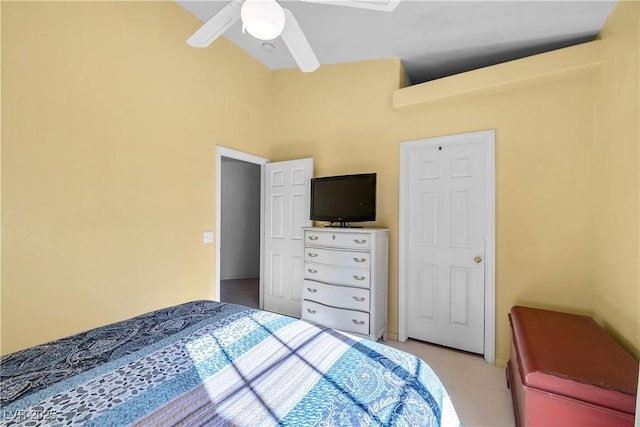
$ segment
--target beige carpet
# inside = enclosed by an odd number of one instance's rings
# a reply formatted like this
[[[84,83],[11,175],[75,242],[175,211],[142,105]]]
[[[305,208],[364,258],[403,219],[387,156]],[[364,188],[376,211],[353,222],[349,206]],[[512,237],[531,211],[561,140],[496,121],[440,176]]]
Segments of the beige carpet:
[[[385,344],[412,354],[427,362],[440,378],[448,391],[463,426],[471,427],[482,426],[492,427],[511,426],[515,425],[510,392],[506,384],[506,378],[504,368],[486,364],[482,357],[437,346],[413,340],[409,340],[403,343],[389,340]]]

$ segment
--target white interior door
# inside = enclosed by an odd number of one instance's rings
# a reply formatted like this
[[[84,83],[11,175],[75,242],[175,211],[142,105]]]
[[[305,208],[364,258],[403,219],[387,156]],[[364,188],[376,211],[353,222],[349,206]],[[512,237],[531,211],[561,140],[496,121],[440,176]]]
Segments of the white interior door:
[[[310,181],[313,175],[313,158],[281,162],[268,163],[265,168],[264,185],[264,199],[265,231],[263,309],[299,318],[301,314],[301,294],[303,278],[303,234],[302,227],[312,225],[309,218],[310,196]]]
[[[474,138],[472,133],[415,141],[406,152],[405,175],[406,207],[403,220],[408,222],[404,242],[406,292],[407,336],[414,338],[484,355],[485,330],[485,252],[486,196],[485,192],[486,156],[485,138]]]

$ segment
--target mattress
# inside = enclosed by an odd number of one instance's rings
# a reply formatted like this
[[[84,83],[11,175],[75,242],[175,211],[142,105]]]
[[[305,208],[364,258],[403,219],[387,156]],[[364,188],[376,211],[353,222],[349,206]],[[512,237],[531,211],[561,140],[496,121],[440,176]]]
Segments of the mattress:
[[[160,310],[0,357],[0,399],[3,425],[180,425],[189,426],[212,425],[413,425],[458,426],[459,419],[443,384],[427,364],[414,356],[378,343],[354,337],[323,327],[285,316],[241,306],[210,301],[196,301]]]

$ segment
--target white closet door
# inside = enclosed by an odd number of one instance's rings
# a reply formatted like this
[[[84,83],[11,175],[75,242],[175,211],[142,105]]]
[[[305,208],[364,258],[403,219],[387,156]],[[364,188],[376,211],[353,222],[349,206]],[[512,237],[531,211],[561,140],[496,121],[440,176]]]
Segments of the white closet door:
[[[408,275],[408,336],[422,340],[480,354],[484,354],[484,325],[485,290],[484,275],[485,223],[485,151],[483,137],[451,136],[427,140],[412,147],[408,153],[407,187],[409,232],[407,237]]]
[[[303,232],[302,227],[311,226],[310,213],[310,181],[313,175],[313,158],[280,162],[268,163],[265,168],[264,184],[265,188],[265,214],[264,287],[263,291],[264,309],[270,311],[300,318],[301,310],[304,259],[303,254]]]

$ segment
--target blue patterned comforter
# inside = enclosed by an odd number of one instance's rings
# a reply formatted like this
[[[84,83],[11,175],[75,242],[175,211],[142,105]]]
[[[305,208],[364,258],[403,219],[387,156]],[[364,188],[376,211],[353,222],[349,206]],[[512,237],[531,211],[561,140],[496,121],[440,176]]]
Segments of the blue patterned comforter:
[[[458,426],[459,421],[446,390],[428,365],[413,356],[378,343],[355,338],[292,318],[236,305],[205,301],[196,301],[161,310],[5,356],[0,359],[1,425],[8,425],[174,425],[291,425],[295,426],[406,425]]]

